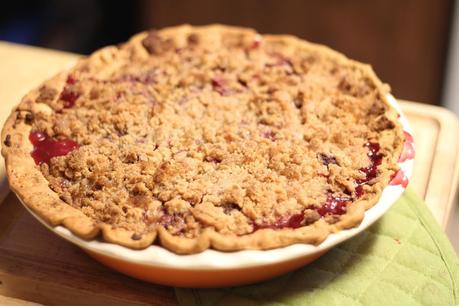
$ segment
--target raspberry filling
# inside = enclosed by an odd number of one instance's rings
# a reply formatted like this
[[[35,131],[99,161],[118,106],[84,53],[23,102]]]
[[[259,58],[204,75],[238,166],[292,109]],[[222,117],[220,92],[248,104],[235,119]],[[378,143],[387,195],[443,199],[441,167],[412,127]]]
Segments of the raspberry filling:
[[[352,201],[352,199],[347,197],[334,197],[333,195],[329,194],[328,193],[326,201],[317,211],[321,216],[330,215],[341,215],[345,213],[346,211],[346,205]]]
[[[73,76],[69,75],[66,80],[66,84],[71,85],[77,84],[76,83],[77,81]]]
[[[377,170],[378,166],[382,164],[383,154],[378,154],[381,146],[377,143],[368,143],[364,146],[368,147],[369,151],[367,155],[370,160],[370,166],[358,169],[366,176],[364,178],[358,179],[355,182],[356,185],[355,190],[357,198],[361,197],[363,194],[363,185],[367,184],[377,176]]]
[[[261,136],[266,139],[272,140],[272,141],[276,140],[276,133],[272,131],[265,131],[261,133]]]
[[[253,231],[256,231],[260,229],[267,229],[265,228],[274,229],[292,228],[294,229],[303,226],[303,222],[305,217],[303,212],[297,213],[290,216],[280,218],[273,223],[253,223]],[[345,213],[347,204],[353,200],[347,197],[336,197],[328,193],[326,201],[320,208],[315,208],[321,217],[328,215],[341,215]],[[315,209],[312,206],[311,209]]]
[[[253,231],[256,231],[260,229],[264,229],[268,228],[273,229],[294,228],[298,228],[302,226],[302,223],[304,219],[304,214],[302,213],[298,213],[287,217],[283,217],[277,220],[273,223],[263,223],[259,224],[255,223],[253,225]]]
[[[64,108],[71,108],[75,105],[75,101],[79,98],[80,94],[71,89],[70,86],[71,86],[77,83],[76,79],[71,76],[69,76],[66,81],[67,87],[66,85],[60,95],[59,99],[63,101],[63,104]]]
[[[72,140],[68,139],[56,140],[51,138],[45,133],[37,131],[30,132],[29,139],[34,147],[31,155],[37,165],[44,163],[49,163],[50,159],[54,157],[66,155],[79,147],[79,144]]]
[[[318,156],[323,165],[328,166],[330,164],[337,164],[337,161],[335,157],[333,156],[322,153],[319,153]]]
[[[403,147],[402,152],[399,158],[398,162],[403,162],[407,160],[413,159],[414,157],[415,152],[413,144],[413,139],[411,135],[405,131],[404,130],[405,141]]]
[[[71,108],[75,105],[75,101],[79,98],[79,94],[72,90],[67,87],[65,87],[63,91],[62,91],[60,95],[60,99],[61,101],[62,99],[64,108]]]
[[[182,228],[185,224],[183,216],[178,215],[174,214],[164,214],[158,221],[157,223],[161,225],[166,227],[175,224],[181,224]]]
[[[389,184],[390,185],[394,186],[395,185],[400,185],[404,188],[406,188],[409,182],[408,178],[407,178],[402,170],[398,170],[397,173],[396,173],[393,175]]]
[[[211,82],[213,89],[221,95],[224,96],[228,96],[231,94],[231,90],[228,87],[227,82],[224,78],[220,77],[216,77],[212,79]]]
[[[262,40],[261,36],[259,35],[257,35],[250,46],[249,49],[258,49],[260,47]]]

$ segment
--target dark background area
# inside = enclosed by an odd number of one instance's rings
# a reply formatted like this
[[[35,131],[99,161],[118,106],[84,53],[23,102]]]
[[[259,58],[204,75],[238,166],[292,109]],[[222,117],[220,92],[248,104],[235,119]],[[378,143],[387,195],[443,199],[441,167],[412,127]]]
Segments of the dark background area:
[[[2,3],[2,9],[0,13],[0,39],[25,44],[29,44],[78,53],[88,54],[103,46],[124,41],[133,34],[142,30],[142,22],[138,17],[141,10],[140,1],[78,0],[53,0],[49,1],[29,0],[15,0]]]
[[[314,1],[300,0],[154,0],[115,1],[101,0],[24,1],[16,0],[2,3],[0,15],[0,40],[40,46],[84,54],[88,54],[100,47],[125,41],[134,33],[153,27],[157,28],[185,23],[196,24],[221,23],[253,27],[262,33],[283,33],[293,34],[311,41],[328,45],[352,58],[371,64],[383,81],[389,83],[397,97],[435,104],[440,104],[454,0],[349,0],[345,1],[337,0]]]

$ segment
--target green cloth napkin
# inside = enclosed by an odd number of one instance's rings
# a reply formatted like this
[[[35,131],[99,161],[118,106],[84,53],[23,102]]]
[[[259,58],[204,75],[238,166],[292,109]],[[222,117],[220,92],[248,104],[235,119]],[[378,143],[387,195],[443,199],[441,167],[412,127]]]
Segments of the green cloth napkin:
[[[272,306],[291,305],[414,305],[459,305],[459,261],[449,241],[424,203],[409,187],[401,198],[394,205],[378,222],[354,238],[336,247],[314,262],[300,269],[269,281],[247,286],[218,289],[175,289],[180,306],[243,306],[268,305]]]

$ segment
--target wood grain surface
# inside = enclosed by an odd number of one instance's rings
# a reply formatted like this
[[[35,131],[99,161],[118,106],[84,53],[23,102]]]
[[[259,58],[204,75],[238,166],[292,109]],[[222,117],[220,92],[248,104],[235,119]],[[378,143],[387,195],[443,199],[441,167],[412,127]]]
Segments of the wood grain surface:
[[[0,197],[6,197],[0,207],[0,305],[37,305],[33,303],[52,305],[177,305],[172,288],[154,285],[132,279],[110,270],[94,261],[79,249],[56,236],[35,220],[21,205],[13,194],[8,194],[4,170],[0,167]],[[413,128],[416,148],[416,160],[411,184],[424,199],[441,225],[445,227],[452,207],[451,203],[457,186],[458,124],[456,117],[442,108],[409,102],[400,102]],[[29,89],[38,85],[42,80],[67,67],[74,62],[78,56],[59,52],[8,44],[0,42],[0,123],[2,123],[12,108]]]

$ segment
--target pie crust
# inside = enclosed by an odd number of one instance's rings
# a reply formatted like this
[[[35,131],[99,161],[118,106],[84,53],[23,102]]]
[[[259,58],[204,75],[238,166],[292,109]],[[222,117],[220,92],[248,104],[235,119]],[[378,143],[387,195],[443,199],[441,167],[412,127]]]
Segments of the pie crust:
[[[105,241],[136,249],[145,248],[154,243],[180,254],[197,253],[209,248],[225,251],[278,248],[296,243],[320,244],[330,233],[357,226],[364,217],[364,212],[378,201],[382,191],[398,172],[397,162],[404,146],[405,136],[397,118],[398,114],[387,102],[389,88],[376,77],[370,66],[351,60],[329,48],[285,35],[260,35],[251,29],[217,25],[197,27],[184,25],[135,35],[126,44],[106,47],[79,61],[74,67],[55,76],[27,94],[9,116],[2,131],[2,151],[11,188],[25,204],[52,226],[63,225],[79,237],[90,240],[101,236]]]

